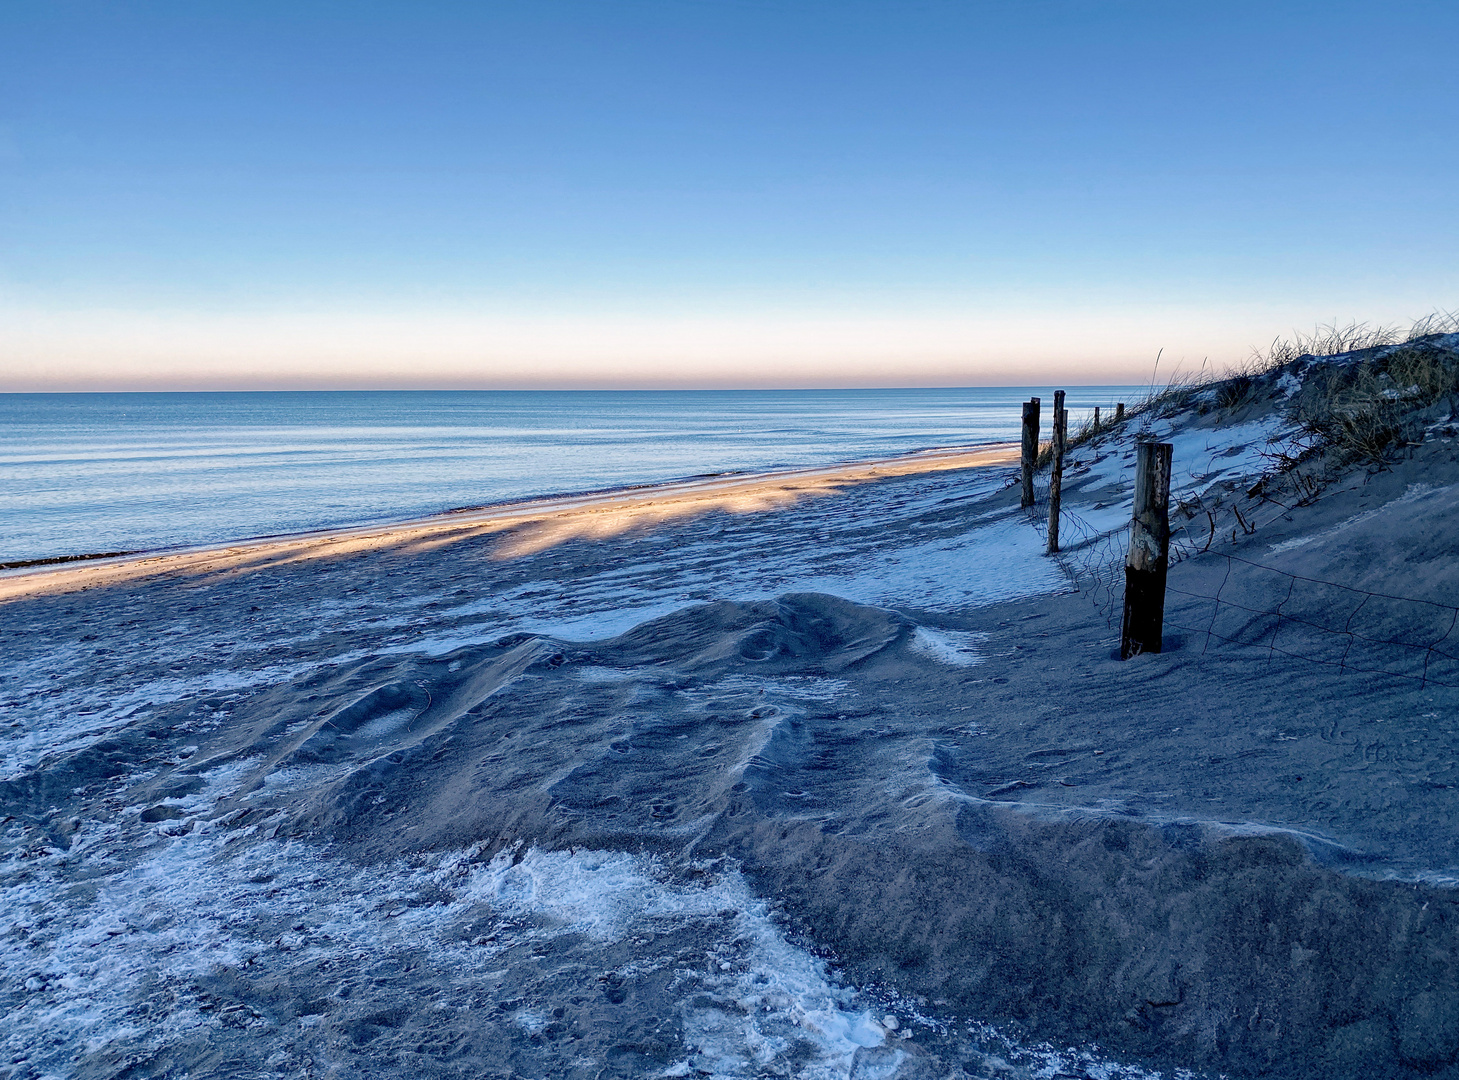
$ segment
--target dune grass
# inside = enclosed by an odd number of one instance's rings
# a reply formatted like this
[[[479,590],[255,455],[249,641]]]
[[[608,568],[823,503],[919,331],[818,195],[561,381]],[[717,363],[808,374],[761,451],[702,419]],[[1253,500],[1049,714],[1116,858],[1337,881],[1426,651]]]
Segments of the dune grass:
[[[1434,409],[1448,400],[1452,412],[1459,409],[1459,350],[1439,344],[1441,336],[1459,332],[1459,311],[1440,310],[1415,321],[1406,332],[1393,325],[1331,323],[1275,341],[1219,374],[1205,367],[1190,377],[1177,372],[1162,385],[1153,384],[1142,399],[1128,403],[1122,423],[1115,425],[1111,409],[1103,409],[1098,429],[1090,418],[1069,435],[1065,453],[1132,423],[1148,428],[1152,421],[1192,410],[1203,415],[1213,410],[1230,413],[1283,392],[1279,384],[1287,374],[1300,381],[1301,389],[1281,405],[1299,428],[1298,434],[1270,454],[1275,472],[1321,456],[1327,469],[1345,468],[1357,463],[1380,465],[1397,449],[1421,437]],[[1047,467],[1052,461],[1052,445],[1041,443],[1038,467]]]

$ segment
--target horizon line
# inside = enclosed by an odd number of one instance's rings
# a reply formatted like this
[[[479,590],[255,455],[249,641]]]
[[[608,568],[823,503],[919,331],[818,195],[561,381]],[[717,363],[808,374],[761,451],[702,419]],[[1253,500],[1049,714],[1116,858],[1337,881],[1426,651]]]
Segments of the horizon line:
[[[275,386],[71,388],[0,389],[0,396],[21,396],[101,394],[352,393],[693,393],[699,392],[756,393],[774,392],[799,393],[850,391],[918,391],[1000,389],[1038,389],[1057,384],[1063,388],[1091,389],[1111,387],[1138,388],[1148,384],[1139,382],[1073,382],[1050,380],[1045,382],[1013,382],[910,384],[776,385],[707,384],[693,385],[510,385],[464,386],[459,385]]]

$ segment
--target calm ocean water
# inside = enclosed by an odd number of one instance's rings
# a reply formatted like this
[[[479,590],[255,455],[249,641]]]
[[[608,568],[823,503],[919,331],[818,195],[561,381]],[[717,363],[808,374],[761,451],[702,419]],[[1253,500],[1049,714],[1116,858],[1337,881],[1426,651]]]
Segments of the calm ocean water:
[[[469,391],[51,394],[0,394],[0,563],[111,551],[154,549],[396,519],[544,494],[571,493],[720,472],[821,464],[940,447],[1017,439],[1021,401],[1035,393],[1043,397],[1046,430],[1053,391],[1003,388],[758,391]],[[1071,423],[1078,424],[1094,405],[1139,399],[1144,387],[1070,387]]]

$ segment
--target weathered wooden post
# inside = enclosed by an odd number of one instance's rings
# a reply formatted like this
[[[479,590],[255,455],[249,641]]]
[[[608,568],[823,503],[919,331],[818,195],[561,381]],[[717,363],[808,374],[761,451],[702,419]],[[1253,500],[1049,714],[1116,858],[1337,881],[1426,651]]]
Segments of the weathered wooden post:
[[[1114,423],[1118,424],[1124,420],[1125,410],[1125,403],[1116,403]]]
[[[1143,442],[1138,444],[1131,531],[1125,574],[1126,579],[1121,634],[1121,659],[1128,659],[1141,653],[1159,653],[1161,649],[1170,532],[1168,510],[1173,444]]]
[[[1100,407],[1095,406],[1093,411],[1092,432],[1097,435],[1100,425]]]
[[[1055,398],[1052,421],[1053,430],[1049,506],[1048,537],[1047,550],[1050,555],[1059,552],[1059,525],[1063,458],[1067,437],[1067,411],[1064,407],[1065,391],[1055,391]]]
[[[1021,460],[1022,468],[1022,491],[1021,508],[1028,508],[1034,504],[1034,477],[1037,461],[1041,398],[1034,397],[1023,404]]]

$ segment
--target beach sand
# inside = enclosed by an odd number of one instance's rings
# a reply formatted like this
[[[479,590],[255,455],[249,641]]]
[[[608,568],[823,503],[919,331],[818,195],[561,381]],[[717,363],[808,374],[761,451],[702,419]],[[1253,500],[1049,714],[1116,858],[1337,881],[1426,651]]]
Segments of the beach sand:
[[[1235,415],[1175,416],[1150,431],[1176,442],[1178,496],[1227,494],[1256,528],[1211,531],[1209,552],[1172,568],[1166,651],[1121,663],[1110,593],[1096,586],[1126,520],[1135,425],[1075,451],[1065,483],[1073,539],[1063,560],[1045,557],[1040,523],[1019,509],[1006,447],[497,508],[394,526],[15,573],[0,578],[5,683],[0,686],[10,1075],[125,1075],[734,1076],[1149,1076],[1154,1068],[1271,1076],[1459,1076],[1459,793],[1456,640],[1429,651],[1458,595],[1459,453],[1440,433],[1384,473],[1354,472],[1306,507],[1245,495],[1280,424],[1269,403]],[[1338,661],[1327,626],[1358,621]]]
[[[710,513],[747,514],[785,507],[871,480],[1014,462],[1018,448],[1009,444],[927,451],[875,461],[751,474],[725,474],[579,495],[551,497],[469,509],[388,524],[252,539],[232,544],[86,560],[71,557],[51,565],[28,566],[0,572],[0,599],[76,590],[159,575],[214,575],[227,570],[243,571],[380,550],[421,553],[464,540],[504,534],[492,555],[503,560],[534,553],[569,539],[599,539]]]

